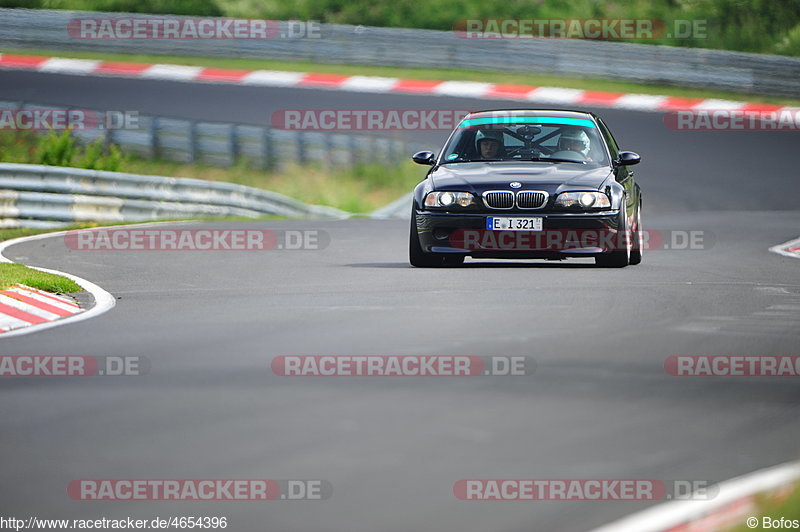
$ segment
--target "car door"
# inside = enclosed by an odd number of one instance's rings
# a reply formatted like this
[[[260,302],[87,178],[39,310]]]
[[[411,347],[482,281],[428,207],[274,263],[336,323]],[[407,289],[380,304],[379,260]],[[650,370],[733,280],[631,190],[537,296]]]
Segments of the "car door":
[[[627,213],[630,224],[638,208],[638,195],[636,192],[636,186],[634,178],[634,172],[627,166],[623,166],[612,163],[616,181],[626,190],[627,208]],[[598,123],[600,130],[606,141],[611,155],[612,161],[617,161],[620,149],[609,129],[602,120],[598,118]]]

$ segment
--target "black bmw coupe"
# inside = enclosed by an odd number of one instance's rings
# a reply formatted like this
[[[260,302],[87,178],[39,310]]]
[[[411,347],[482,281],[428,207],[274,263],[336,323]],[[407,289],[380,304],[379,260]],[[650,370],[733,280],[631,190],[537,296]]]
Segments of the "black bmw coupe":
[[[642,194],[629,167],[640,162],[639,154],[620,150],[612,134],[599,116],[586,112],[555,110],[495,110],[470,113],[457,125],[438,157],[430,151],[417,152],[412,158],[418,164],[432,166],[425,179],[414,188],[409,250],[410,264],[419,267],[453,266],[463,263],[465,257],[482,258],[527,258],[559,260],[571,257],[593,257],[598,266],[619,267],[641,263],[643,247],[641,216]]]

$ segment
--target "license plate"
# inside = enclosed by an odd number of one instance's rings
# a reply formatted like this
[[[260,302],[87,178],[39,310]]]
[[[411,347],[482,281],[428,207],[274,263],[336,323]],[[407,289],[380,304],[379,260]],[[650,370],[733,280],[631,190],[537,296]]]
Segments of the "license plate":
[[[492,230],[515,231],[543,231],[542,217],[530,217],[526,218],[518,217],[487,217],[486,230]]]

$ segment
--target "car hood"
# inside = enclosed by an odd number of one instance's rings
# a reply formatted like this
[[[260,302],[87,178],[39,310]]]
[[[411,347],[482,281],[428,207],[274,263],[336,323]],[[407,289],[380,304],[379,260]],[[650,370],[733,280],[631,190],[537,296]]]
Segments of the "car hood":
[[[440,166],[431,174],[433,190],[460,190],[479,194],[489,189],[511,190],[510,183],[516,181],[522,184],[521,190],[534,188],[546,191],[552,195],[560,192],[578,189],[583,190],[590,189],[599,190],[612,172],[611,167],[604,166],[588,168],[568,163],[541,163],[528,161],[523,163],[511,162],[489,162],[463,163]]]

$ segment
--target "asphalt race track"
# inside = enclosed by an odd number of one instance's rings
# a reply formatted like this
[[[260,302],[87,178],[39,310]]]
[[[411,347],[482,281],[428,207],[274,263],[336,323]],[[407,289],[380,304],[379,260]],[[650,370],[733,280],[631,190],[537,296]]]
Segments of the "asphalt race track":
[[[645,226],[668,235],[702,230],[704,245],[697,249],[651,250],[640,265],[619,270],[594,268],[589,262],[471,261],[457,269],[413,269],[407,263],[408,222],[403,220],[287,221],[184,224],[191,228],[248,227],[325,231],[331,243],[323,250],[137,252],[70,251],[59,236],[13,246],[5,254],[13,260],[73,273],[97,283],[118,298],[116,308],[94,319],[0,342],[0,354],[45,354],[148,357],[152,368],[147,376],[4,380],[0,385],[2,514],[51,518],[227,516],[233,531],[329,532],[422,531],[582,532],[653,504],[642,502],[464,502],[453,497],[453,483],[470,478],[638,478],[718,481],[797,458],[799,384],[791,378],[683,378],[668,376],[662,365],[670,355],[800,355],[800,261],[767,252],[769,247],[800,235],[795,132],[680,132],[667,129],[660,114],[598,109],[624,148],[640,152],[644,162],[634,170],[644,192]],[[0,99],[157,112],[202,119],[265,123],[273,110],[303,108],[513,108],[512,102],[398,95],[375,95],[305,89],[276,89],[0,72]],[[325,479],[333,485],[333,497],[323,501],[218,502],[86,502],[70,500],[65,489],[71,480],[90,478],[222,478]],[[529,357],[537,365],[534,376],[449,378],[292,378],[273,375],[269,365],[274,356],[291,355],[497,355]],[[420,132],[437,149],[446,132]]]

